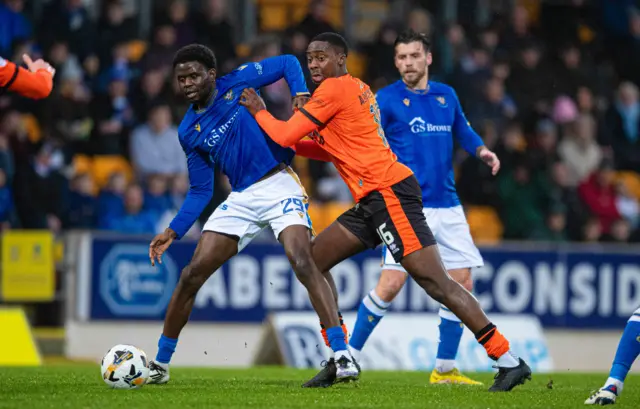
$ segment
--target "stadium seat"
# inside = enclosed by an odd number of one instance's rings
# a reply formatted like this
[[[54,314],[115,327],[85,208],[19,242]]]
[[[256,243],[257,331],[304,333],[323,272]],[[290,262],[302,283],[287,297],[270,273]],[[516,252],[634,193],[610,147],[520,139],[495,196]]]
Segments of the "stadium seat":
[[[353,206],[353,204],[349,203],[331,202],[325,205],[326,211],[327,222],[327,226],[333,222],[342,214]]]
[[[617,181],[625,186],[628,192],[636,199],[640,200],[640,176],[638,173],[631,171],[621,171],[616,173],[616,177]]]
[[[349,73],[355,77],[359,78],[363,78],[365,74],[366,70],[367,60],[366,56],[360,53],[356,52],[350,52],[347,65],[348,67]]]
[[[92,163],[92,169],[91,173],[98,188],[104,187],[113,173],[123,172],[129,182],[132,178],[132,169],[130,165],[124,157],[116,155],[101,155],[99,156],[95,156]]]
[[[75,154],[72,160],[74,174],[76,175],[80,174],[91,173],[92,169],[92,160],[89,156],[80,154]]]
[[[132,40],[127,44],[127,48],[128,56],[131,62],[135,63],[139,61],[143,56],[147,50],[148,46],[147,42],[140,40]]]
[[[492,244],[500,241],[503,231],[503,227],[495,209],[487,206],[466,206],[466,216],[469,224],[472,237],[478,243]]]
[[[29,113],[30,114],[23,114],[22,118],[28,138],[31,143],[36,143],[40,141],[42,137],[42,131],[39,123],[37,119],[34,115]]]
[[[286,4],[261,4],[259,8],[260,24],[261,31],[282,31],[286,29],[288,25],[288,12]]]
[[[309,216],[311,219],[313,227],[316,233],[318,233],[323,230],[328,226],[326,214],[326,210],[323,204],[316,202],[311,201],[308,211]]]

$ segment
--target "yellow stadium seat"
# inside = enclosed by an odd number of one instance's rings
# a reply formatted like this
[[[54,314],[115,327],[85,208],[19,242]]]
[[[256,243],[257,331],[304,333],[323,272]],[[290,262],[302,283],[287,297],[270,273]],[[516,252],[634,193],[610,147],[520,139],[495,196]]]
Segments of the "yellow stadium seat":
[[[338,218],[342,214],[353,206],[353,204],[347,203],[331,202],[325,205],[327,212],[328,224],[330,224]]]
[[[80,174],[91,173],[92,169],[92,159],[88,156],[79,154],[75,154],[72,160],[74,172],[76,175]]]
[[[469,224],[472,237],[478,243],[485,243],[492,244],[497,243],[501,239],[503,231],[503,226],[496,212],[493,208],[486,206],[468,206],[466,209],[466,216]]]
[[[111,175],[118,172],[124,173],[129,182],[132,178],[132,169],[130,165],[124,157],[116,155],[103,155],[99,156],[95,156],[93,162],[92,171],[92,175],[97,186],[100,188],[104,187],[107,183]]]
[[[131,40],[127,45],[127,50],[129,59],[134,63],[140,60],[147,50],[148,46],[147,42],[140,40]]]
[[[36,117],[32,114],[23,114],[22,118],[28,138],[31,143],[36,143],[40,141],[42,137],[42,131],[39,123]]]
[[[631,171],[621,171],[616,173],[616,177],[617,181],[625,186],[630,195],[631,195],[640,201],[640,176],[638,173]]]
[[[314,202],[312,201],[309,206],[308,213],[311,219],[314,231],[318,233],[323,230],[328,226],[325,208],[321,203]]]
[[[261,29],[265,31],[281,31],[286,29],[289,23],[287,6],[283,4],[264,4],[260,6],[259,12],[261,25]]]
[[[357,78],[363,78],[365,74],[366,68],[367,58],[363,54],[356,52],[349,53],[348,64],[347,66],[350,74]]]

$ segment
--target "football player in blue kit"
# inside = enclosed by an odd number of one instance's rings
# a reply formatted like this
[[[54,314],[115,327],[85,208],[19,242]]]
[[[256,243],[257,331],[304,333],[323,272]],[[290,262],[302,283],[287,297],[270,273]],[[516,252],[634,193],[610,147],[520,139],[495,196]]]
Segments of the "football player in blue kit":
[[[217,207],[203,227],[203,232],[191,261],[183,270],[168,307],[156,358],[150,364],[150,383],[162,384],[169,381],[169,363],[177,345],[179,334],[188,321],[197,292],[210,276],[228,260],[243,249],[265,226],[270,226],[276,237],[281,243],[297,277],[307,289],[312,303],[321,321],[327,323],[327,332],[336,361],[347,360],[348,364],[340,366],[337,377],[344,380],[357,378],[359,371],[350,360],[343,331],[340,325],[336,303],[329,285],[315,264],[311,254],[311,223],[307,211],[307,196],[297,176],[289,166],[295,153],[292,149],[281,147],[266,136],[249,112],[237,102],[244,88],[260,88],[285,77],[294,99],[294,107],[302,107],[309,95],[299,62],[294,56],[288,55],[274,57],[241,66],[226,76],[216,78],[216,60],[213,52],[205,46],[194,44],[179,49],[173,61],[174,72],[182,93],[191,104],[178,129],[179,139],[188,161],[190,188],[184,204],[166,230],[154,238],[150,245],[149,256],[153,265],[158,262],[171,243],[184,235],[199,216],[212,197],[214,164],[229,178],[232,190],[226,201]]]
[[[378,91],[376,98],[380,108],[383,129],[390,145],[400,161],[411,168],[418,179],[422,190],[423,212],[434,235],[445,267],[450,276],[471,292],[472,286],[471,268],[483,265],[483,260],[471,237],[469,227],[456,192],[452,159],[455,138],[464,149],[490,166],[494,175],[499,171],[500,163],[496,155],[488,149],[466,119],[455,91],[451,87],[428,79],[428,67],[432,61],[429,39],[425,35],[409,30],[402,33],[395,41],[395,64],[401,74],[402,79]],[[383,270],[377,286],[363,300],[359,308],[357,319],[349,344],[352,355],[358,361],[364,344],[406,281],[408,275],[401,265],[395,262],[390,251],[385,248]],[[440,337],[435,368],[430,377],[430,383],[453,383],[475,385],[479,383],[463,375],[455,366],[455,359],[463,332],[463,327],[459,318],[442,305],[439,311],[441,322],[439,326]],[[518,360],[505,353],[501,367],[518,366]]]

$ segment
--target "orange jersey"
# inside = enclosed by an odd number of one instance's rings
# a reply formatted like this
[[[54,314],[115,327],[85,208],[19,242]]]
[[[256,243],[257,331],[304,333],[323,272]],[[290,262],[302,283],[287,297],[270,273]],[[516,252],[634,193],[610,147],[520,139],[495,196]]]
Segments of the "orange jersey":
[[[398,162],[395,154],[390,150],[380,123],[380,114],[374,95],[369,86],[360,80],[348,74],[343,76],[324,80],[313,94],[309,102],[286,123],[276,120],[264,109],[256,115],[257,122],[273,140],[283,146],[291,146],[308,134],[330,155],[332,161],[349,188],[356,202],[373,191],[389,187],[412,175],[412,170]]]
[[[5,60],[0,57],[0,94],[5,90],[15,92],[28,98],[39,99],[47,97],[51,92],[53,84],[53,77],[51,73],[46,70],[41,69],[36,72],[31,72],[23,68],[17,66],[13,63]]]

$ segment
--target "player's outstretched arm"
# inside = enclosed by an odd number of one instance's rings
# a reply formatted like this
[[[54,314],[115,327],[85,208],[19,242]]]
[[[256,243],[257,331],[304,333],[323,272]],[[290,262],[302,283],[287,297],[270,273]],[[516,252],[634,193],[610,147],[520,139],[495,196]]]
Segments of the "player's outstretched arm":
[[[290,89],[293,98],[302,97],[308,97],[310,93],[307,87],[303,72],[298,59],[292,55],[282,55],[268,58],[256,63],[245,64],[239,68],[238,75],[251,87],[257,89],[271,84],[283,78],[285,79]]]
[[[259,125],[273,141],[284,147],[292,147],[299,141],[310,133],[318,128],[318,125],[313,122],[300,111],[296,112],[288,121],[281,121],[276,119],[266,110],[266,106],[263,100],[257,94],[254,89],[250,88],[244,90],[240,99],[240,104],[245,107],[256,120]]]
[[[25,54],[23,59],[29,70],[17,66],[11,62],[5,60],[0,57],[0,90],[5,89],[12,91],[31,99],[41,99],[46,97],[51,93],[53,86],[53,78],[55,71],[51,65],[40,59],[33,62],[29,56]]]
[[[198,218],[213,196],[213,171],[206,160],[198,153],[194,151],[187,152],[188,164],[188,170],[190,182],[190,187],[184,202],[177,214],[170,224],[169,228],[175,232],[175,238],[179,239],[185,235]]]

